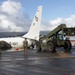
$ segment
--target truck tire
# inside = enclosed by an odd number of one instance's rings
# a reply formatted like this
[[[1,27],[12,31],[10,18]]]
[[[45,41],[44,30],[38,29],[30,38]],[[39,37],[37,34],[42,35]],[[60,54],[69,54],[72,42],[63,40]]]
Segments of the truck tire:
[[[56,52],[55,47],[55,45],[53,41],[49,41],[47,44],[48,50],[52,52]]]
[[[71,42],[69,40],[65,40],[65,44],[64,47],[65,51],[70,51],[72,47]]]
[[[41,48],[40,42],[37,42],[36,46],[37,52],[41,52],[42,49]]]

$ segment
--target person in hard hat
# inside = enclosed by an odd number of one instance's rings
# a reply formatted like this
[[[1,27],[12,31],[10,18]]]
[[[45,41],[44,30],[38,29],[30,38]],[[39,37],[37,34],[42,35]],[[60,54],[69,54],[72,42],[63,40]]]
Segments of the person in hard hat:
[[[25,40],[24,39],[23,44],[24,52],[27,53],[28,42],[26,37]]]

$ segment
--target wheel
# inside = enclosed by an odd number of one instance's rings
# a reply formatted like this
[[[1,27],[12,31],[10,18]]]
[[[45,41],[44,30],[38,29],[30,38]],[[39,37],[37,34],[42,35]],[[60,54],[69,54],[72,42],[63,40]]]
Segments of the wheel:
[[[48,50],[52,52],[56,52],[55,47],[55,45],[53,41],[49,41],[47,44]]]
[[[65,51],[70,51],[72,47],[71,42],[69,40],[65,40],[65,44],[64,47]]]
[[[34,48],[34,44],[32,44],[31,46],[32,50]]]
[[[36,45],[37,52],[41,52],[42,48],[41,50],[41,46],[40,42],[37,42]]]

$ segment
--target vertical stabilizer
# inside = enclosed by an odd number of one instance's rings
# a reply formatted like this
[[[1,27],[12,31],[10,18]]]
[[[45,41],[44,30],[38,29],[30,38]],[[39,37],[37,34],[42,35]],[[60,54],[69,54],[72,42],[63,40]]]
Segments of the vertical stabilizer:
[[[23,37],[35,40],[39,40],[40,30],[41,19],[42,13],[42,6],[39,6],[35,15],[33,21],[29,30],[27,34],[23,35]]]

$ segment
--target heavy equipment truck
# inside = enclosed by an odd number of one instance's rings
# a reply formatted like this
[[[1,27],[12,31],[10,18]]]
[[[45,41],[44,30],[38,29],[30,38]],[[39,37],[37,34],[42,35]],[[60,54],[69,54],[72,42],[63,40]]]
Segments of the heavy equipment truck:
[[[60,25],[46,35],[40,37],[39,42],[36,42],[36,47],[38,52],[39,52],[43,49],[46,49],[52,52],[56,52],[56,48],[61,47],[65,48],[64,49],[64,51],[70,51],[72,47],[71,43],[69,39],[69,36],[75,36],[75,27],[69,27],[69,28],[64,24],[62,24]]]

